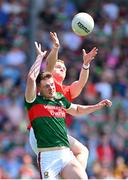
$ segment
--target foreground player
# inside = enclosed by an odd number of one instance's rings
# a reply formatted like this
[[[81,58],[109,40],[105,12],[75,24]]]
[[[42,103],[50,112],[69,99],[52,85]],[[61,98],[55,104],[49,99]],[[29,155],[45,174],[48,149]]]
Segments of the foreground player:
[[[70,146],[67,135],[67,131],[65,121],[66,113],[76,116],[91,113],[101,109],[106,106],[111,106],[112,102],[106,99],[94,105],[87,106],[70,103],[61,93],[56,92],[55,84],[51,73],[47,72],[41,73],[37,73],[38,68],[36,65],[35,69],[30,69],[27,79],[27,83],[25,95],[26,103],[25,101],[28,112],[29,117],[37,142],[38,152],[38,161],[40,170],[41,178],[51,179],[55,178],[59,175],[65,179],[87,179],[87,175],[86,175],[85,171],[70,150]],[[35,92],[37,88],[40,95]],[[45,51],[44,54],[45,56]]]
[[[71,101],[78,96],[81,92],[87,81],[89,73],[89,67],[88,65],[96,55],[97,53],[97,49],[95,48],[93,48],[87,55],[84,49],[83,52],[83,60],[84,66],[81,70],[80,76],[78,81],[73,82],[70,86],[66,86],[62,84],[64,79],[65,79],[66,73],[66,68],[63,61],[56,61],[58,58],[58,51],[60,46],[59,41],[57,37],[56,33],[50,33],[52,40],[54,45],[50,53],[47,58],[47,62],[46,71],[52,72],[54,79],[56,87],[57,92],[61,92],[69,101]],[[88,156],[88,149],[78,141],[74,138],[72,136],[68,136],[70,144],[70,148],[76,157],[79,162],[80,162],[84,169],[86,168]],[[30,130],[30,135],[29,137],[31,146],[35,153],[37,154],[37,144],[33,131],[32,127]],[[42,58],[41,56],[42,52],[41,49],[41,45],[36,43],[36,47],[38,54],[38,56],[39,54],[42,62]],[[55,68],[54,66],[55,64]]]

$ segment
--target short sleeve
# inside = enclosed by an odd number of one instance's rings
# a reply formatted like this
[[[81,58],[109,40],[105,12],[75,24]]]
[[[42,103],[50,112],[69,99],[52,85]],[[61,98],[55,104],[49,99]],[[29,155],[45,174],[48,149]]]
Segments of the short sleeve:
[[[24,96],[24,101],[25,107],[26,109],[30,109],[32,106],[34,102],[35,101],[31,102],[27,102]]]

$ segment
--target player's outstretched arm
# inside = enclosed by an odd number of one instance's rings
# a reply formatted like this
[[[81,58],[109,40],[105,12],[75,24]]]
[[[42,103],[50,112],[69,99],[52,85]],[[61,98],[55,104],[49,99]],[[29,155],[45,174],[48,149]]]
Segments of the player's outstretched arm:
[[[73,99],[77,97],[81,92],[87,81],[89,76],[89,67],[91,62],[95,57],[97,53],[98,49],[95,47],[88,53],[87,54],[84,48],[83,51],[83,65],[80,73],[79,80],[72,83],[70,87],[70,90],[71,96]]]
[[[90,106],[82,105],[77,104],[79,105],[73,104],[72,103],[71,108],[68,109],[67,112],[68,113],[74,116],[82,115],[85,114],[89,114],[101,109],[104,107],[110,107],[112,106],[112,102],[110,100],[106,99],[104,100],[103,100],[98,103],[94,105],[88,105]]]
[[[30,69],[30,70],[27,77],[27,81],[25,93],[25,98],[27,102],[32,102],[36,97],[36,92],[37,90],[36,85],[36,81],[38,74],[39,74],[42,61],[42,57],[43,59],[46,54],[46,51],[43,52],[42,50],[42,55],[38,55],[35,62],[34,63]]]
[[[46,59],[46,63],[47,62],[45,71],[48,71],[52,73],[53,70],[55,65],[58,58],[58,54],[59,48],[60,47],[59,40],[56,33],[54,32],[50,32],[50,36],[52,40],[53,44],[53,47],[50,52]],[[41,55],[42,56],[41,44],[36,42],[35,41],[36,52],[37,50],[37,55]]]
[[[46,67],[46,71],[48,71],[52,73],[53,70],[55,65],[58,58],[58,53],[60,45],[59,40],[56,33],[54,32],[50,32],[50,35],[53,43],[53,47],[50,52],[46,59],[47,63]]]

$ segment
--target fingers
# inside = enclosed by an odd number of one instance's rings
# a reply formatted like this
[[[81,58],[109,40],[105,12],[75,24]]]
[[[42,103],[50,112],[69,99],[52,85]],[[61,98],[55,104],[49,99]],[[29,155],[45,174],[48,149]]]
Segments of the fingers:
[[[38,43],[35,41],[34,43],[37,49],[38,46]]]
[[[50,35],[53,42],[59,41],[58,40],[58,38],[56,33],[54,32],[50,32]]]
[[[53,36],[57,37],[57,33],[55,32],[50,32],[50,34],[53,38]]]
[[[112,106],[112,102],[110,100],[106,100],[106,104],[109,108],[110,107]]]
[[[53,32],[54,35],[56,35],[56,32]]]
[[[41,50],[41,44],[39,42],[39,47],[38,45],[40,52]]]
[[[43,51],[41,55],[44,57],[46,55],[47,51],[44,51],[44,53]]]
[[[54,39],[55,33],[54,32],[50,32],[50,35],[52,39]]]
[[[95,47],[91,50],[94,51],[98,51],[98,48]]]
[[[100,108],[107,107],[111,107],[112,106],[112,102],[110,100],[106,99],[104,101],[103,99],[100,103],[99,101]]]
[[[56,32],[50,32],[50,35],[54,45],[54,47],[58,47],[56,48],[60,47],[59,39],[58,38]]]
[[[85,49],[82,49],[83,55],[87,54],[86,53]]]
[[[35,41],[35,45],[37,53],[37,54],[41,54],[41,46],[36,42]]]
[[[110,100],[106,99],[102,101],[103,105],[109,107],[111,107],[112,106],[112,102]]]
[[[91,63],[91,62],[95,57],[97,54],[98,50],[95,46],[89,53],[86,53],[85,49],[81,50],[83,51],[83,58],[84,64],[88,64]]]
[[[90,52],[94,52],[97,53],[98,49],[99,48],[94,47]]]
[[[50,35],[52,39],[57,40],[58,40],[57,33],[55,32],[50,32]]]
[[[41,43],[37,43],[35,40],[35,45],[37,53],[37,54],[42,56],[42,58],[46,55],[46,51],[43,52],[41,49]]]
[[[36,41],[35,43],[36,49],[39,51],[41,51],[41,44],[39,42],[39,45]]]
[[[95,46],[90,52],[91,56],[94,56],[92,57],[96,56],[96,55],[98,51],[98,50]]]

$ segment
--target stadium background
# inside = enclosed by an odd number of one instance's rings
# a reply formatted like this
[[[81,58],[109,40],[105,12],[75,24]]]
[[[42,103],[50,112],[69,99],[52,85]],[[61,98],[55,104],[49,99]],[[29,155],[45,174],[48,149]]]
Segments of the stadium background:
[[[61,46],[59,53],[59,57],[64,60],[68,70],[65,82],[67,85],[77,79],[82,65],[82,48],[85,48],[88,53],[95,45],[99,50],[95,60],[91,63],[89,80],[80,96],[74,101],[83,104],[92,104],[97,102],[104,98],[108,98],[112,100],[113,104],[112,108],[107,108],[87,116],[81,116],[76,118],[72,117],[68,117],[69,129],[70,133],[88,147],[90,152],[87,171],[89,178],[103,179],[106,178],[121,178],[125,179],[128,178],[128,89],[128,0],[78,0],[18,0],[0,0],[0,179],[26,178],[39,178],[36,162],[36,157],[32,151],[28,143],[28,132],[26,128],[28,119],[24,109],[24,93],[26,80],[28,69],[34,60],[35,56],[34,41],[36,40],[42,43],[43,50],[49,51],[52,46],[49,36],[49,32],[53,31],[57,32]],[[71,21],[74,14],[79,12],[86,12],[93,16],[95,23],[94,31],[90,35],[85,38],[81,38],[75,35],[71,29]]]

